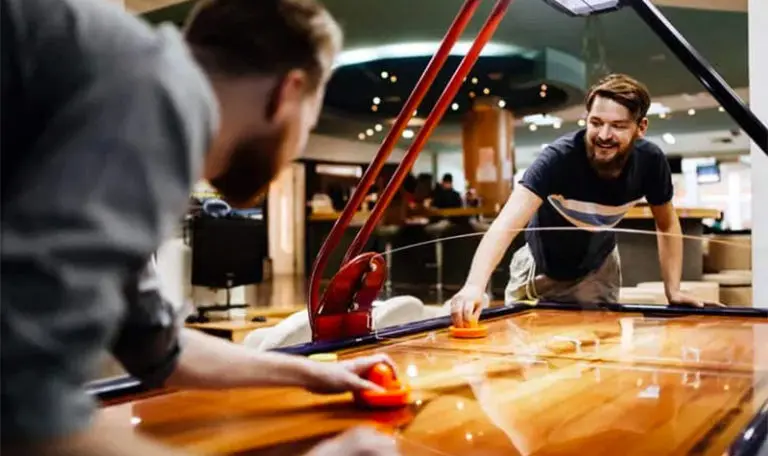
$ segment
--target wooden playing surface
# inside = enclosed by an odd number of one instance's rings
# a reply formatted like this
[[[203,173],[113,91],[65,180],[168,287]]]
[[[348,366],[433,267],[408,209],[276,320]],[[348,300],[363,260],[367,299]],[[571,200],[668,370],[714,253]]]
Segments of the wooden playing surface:
[[[489,321],[489,337],[481,340],[454,340],[443,330],[387,341],[372,347],[341,353],[341,358],[374,352],[389,353],[413,389],[411,407],[392,411],[366,411],[353,406],[350,395],[318,396],[294,389],[256,389],[219,392],[178,392],[103,409],[109,418],[132,425],[136,431],[175,446],[210,454],[299,454],[317,441],[355,425],[370,423],[393,428],[404,455],[528,455],[609,454],[613,455],[686,454],[722,455],[768,397],[768,321],[759,319],[708,317],[655,318],[621,313],[535,310]]]

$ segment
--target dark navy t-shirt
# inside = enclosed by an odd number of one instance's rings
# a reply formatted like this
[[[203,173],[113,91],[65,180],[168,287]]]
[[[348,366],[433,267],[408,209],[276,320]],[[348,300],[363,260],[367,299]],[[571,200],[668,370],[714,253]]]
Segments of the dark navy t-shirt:
[[[650,205],[662,205],[672,200],[673,192],[670,168],[662,150],[654,144],[644,139],[637,140],[622,173],[617,179],[602,179],[591,167],[587,157],[585,143],[585,129],[565,135],[546,147],[524,174],[520,183],[540,197],[544,202],[529,223],[528,228],[565,227],[582,229],[526,230],[526,238],[537,266],[537,272],[558,280],[577,279],[599,268],[616,245],[616,233],[598,229],[612,227],[619,223],[630,209],[645,198]]]

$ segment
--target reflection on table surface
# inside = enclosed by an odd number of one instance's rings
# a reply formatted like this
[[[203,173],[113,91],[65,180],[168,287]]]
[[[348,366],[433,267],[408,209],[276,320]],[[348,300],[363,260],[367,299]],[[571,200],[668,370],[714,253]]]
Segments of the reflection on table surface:
[[[373,423],[394,428],[404,455],[552,455],[582,453],[601,454],[723,454],[768,398],[768,355],[763,345],[768,339],[768,321],[760,319],[705,317],[654,318],[620,313],[534,310],[489,321],[490,337],[479,340],[453,340],[445,329],[401,339],[384,340],[376,346],[342,353],[342,358],[376,351],[390,354],[413,389],[412,404],[406,410],[372,411],[355,408],[349,395],[318,396],[294,389],[253,389],[218,392],[179,392],[104,409],[107,416],[172,445],[215,454],[296,454],[321,439],[358,424]]]

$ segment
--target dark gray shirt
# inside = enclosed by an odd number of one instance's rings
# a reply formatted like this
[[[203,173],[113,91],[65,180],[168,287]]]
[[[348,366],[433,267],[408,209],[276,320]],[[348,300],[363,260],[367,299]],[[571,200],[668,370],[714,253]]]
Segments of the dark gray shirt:
[[[168,27],[156,31],[106,0],[1,0],[2,95],[1,212],[2,306],[0,310],[2,439],[45,439],[78,431],[88,424],[95,404],[83,389],[104,349],[114,345],[118,354],[140,350],[125,350],[125,327],[153,325],[168,326],[167,315],[144,308],[136,281],[148,258],[178,222],[218,120],[215,100],[207,80],[191,58],[178,32]],[[160,357],[135,369],[148,379],[158,381],[166,374],[178,348],[171,338],[155,343],[163,346]]]

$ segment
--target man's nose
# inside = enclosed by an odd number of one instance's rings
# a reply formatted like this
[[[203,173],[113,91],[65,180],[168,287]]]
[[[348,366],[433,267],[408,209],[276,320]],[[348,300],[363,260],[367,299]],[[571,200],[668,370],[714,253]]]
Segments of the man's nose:
[[[612,136],[612,130],[610,126],[611,125],[604,125],[602,126],[601,126],[598,132],[598,138],[602,140],[607,140],[611,138]]]

